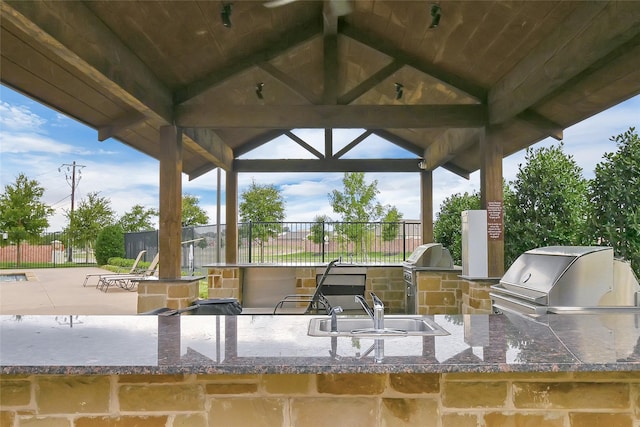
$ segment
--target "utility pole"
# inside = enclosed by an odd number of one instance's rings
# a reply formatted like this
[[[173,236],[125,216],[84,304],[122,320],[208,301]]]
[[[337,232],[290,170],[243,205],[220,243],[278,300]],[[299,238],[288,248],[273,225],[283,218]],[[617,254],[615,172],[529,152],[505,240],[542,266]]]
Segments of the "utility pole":
[[[72,232],[72,224],[74,212],[75,190],[79,184],[81,177],[81,169],[87,166],[83,165],[79,165],[74,160],[72,164],[63,164],[57,169],[60,173],[66,166],[65,174],[65,178],[67,182],[71,187],[71,207],[69,219],[69,231]],[[71,236],[69,236],[68,245],[68,262],[73,262],[72,255],[72,245]],[[76,175],[78,180],[76,182]],[[77,169],[77,176],[76,174]]]

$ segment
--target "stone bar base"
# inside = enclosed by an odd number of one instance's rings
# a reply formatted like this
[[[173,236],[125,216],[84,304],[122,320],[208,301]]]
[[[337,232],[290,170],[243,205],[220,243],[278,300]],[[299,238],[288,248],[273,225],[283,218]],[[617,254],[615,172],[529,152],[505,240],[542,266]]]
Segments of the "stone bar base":
[[[208,298],[236,298],[242,305],[242,282],[241,269],[237,267],[217,267],[208,269]]]
[[[482,281],[474,280],[472,281],[466,280],[467,287],[467,291],[463,294],[461,312],[463,314],[492,314],[492,303],[489,294],[491,285],[495,284],[495,281]]]
[[[638,427],[640,411],[640,372],[595,372],[591,373],[549,372],[545,373],[357,374],[301,374],[201,375],[197,374],[155,375],[4,375],[0,377],[0,425],[15,427],[65,426],[84,427],[135,426],[145,427],[158,426],[174,427],[255,426],[285,427],[298,426],[367,426],[508,427],[519,426],[554,427],[583,426]]]
[[[142,313],[159,308],[167,307],[173,309],[182,309],[190,306],[192,302],[199,298],[199,282],[203,277],[186,276],[178,279],[168,279],[144,280],[139,282],[138,287],[138,297],[137,312]]]

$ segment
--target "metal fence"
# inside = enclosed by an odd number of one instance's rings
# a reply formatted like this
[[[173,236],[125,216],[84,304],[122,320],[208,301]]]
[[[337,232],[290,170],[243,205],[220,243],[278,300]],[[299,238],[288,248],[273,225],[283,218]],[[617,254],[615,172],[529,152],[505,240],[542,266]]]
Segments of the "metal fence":
[[[398,264],[407,259],[416,247],[422,244],[420,222],[387,223],[383,222],[361,223],[331,222],[284,222],[280,223],[238,223],[238,264],[253,264],[298,265],[324,263],[341,257],[345,262],[371,264]],[[27,267],[58,267],[62,266],[96,264],[92,249],[69,247],[64,244],[65,239],[63,233],[47,233],[36,239],[31,239],[21,243],[19,252],[16,244],[7,242],[0,246],[0,266],[4,268]],[[182,228],[181,268],[186,273],[203,273],[202,266],[225,261],[225,225],[209,225]],[[146,250],[144,261],[151,261],[158,252],[158,231],[125,233],[125,258],[135,259],[140,251]]]
[[[0,268],[31,268],[64,267],[80,265],[96,265],[93,248],[70,244],[66,234],[62,232],[43,233],[35,238],[28,238],[18,243],[10,240],[8,236],[0,235]]]

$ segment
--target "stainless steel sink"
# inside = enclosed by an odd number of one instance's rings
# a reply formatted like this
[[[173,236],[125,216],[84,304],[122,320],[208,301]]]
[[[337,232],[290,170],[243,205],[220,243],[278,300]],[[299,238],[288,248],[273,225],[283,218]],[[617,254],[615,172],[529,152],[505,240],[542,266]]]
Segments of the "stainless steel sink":
[[[337,331],[331,332],[331,318],[314,318],[310,320],[308,332],[308,336],[320,336],[318,337],[335,336],[370,337],[427,336],[448,335],[450,334],[430,318],[421,316],[399,316],[387,315],[384,319],[384,329],[378,330],[374,329],[372,320],[367,317],[338,317],[337,326]]]

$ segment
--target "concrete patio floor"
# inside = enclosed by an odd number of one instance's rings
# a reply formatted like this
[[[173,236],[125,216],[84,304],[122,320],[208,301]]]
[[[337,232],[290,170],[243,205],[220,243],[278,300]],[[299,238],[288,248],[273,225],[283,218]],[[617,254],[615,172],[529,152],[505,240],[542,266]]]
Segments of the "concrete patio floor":
[[[86,274],[105,274],[109,271],[94,267],[81,267],[79,268],[19,269],[0,269],[0,275],[19,273],[25,273],[31,280],[26,281],[0,282],[0,314],[4,315],[25,314],[63,314],[68,315],[85,314],[137,314],[137,292],[124,290],[116,287],[110,287],[107,293],[96,289],[97,277],[91,277],[86,287],[82,287]]]

